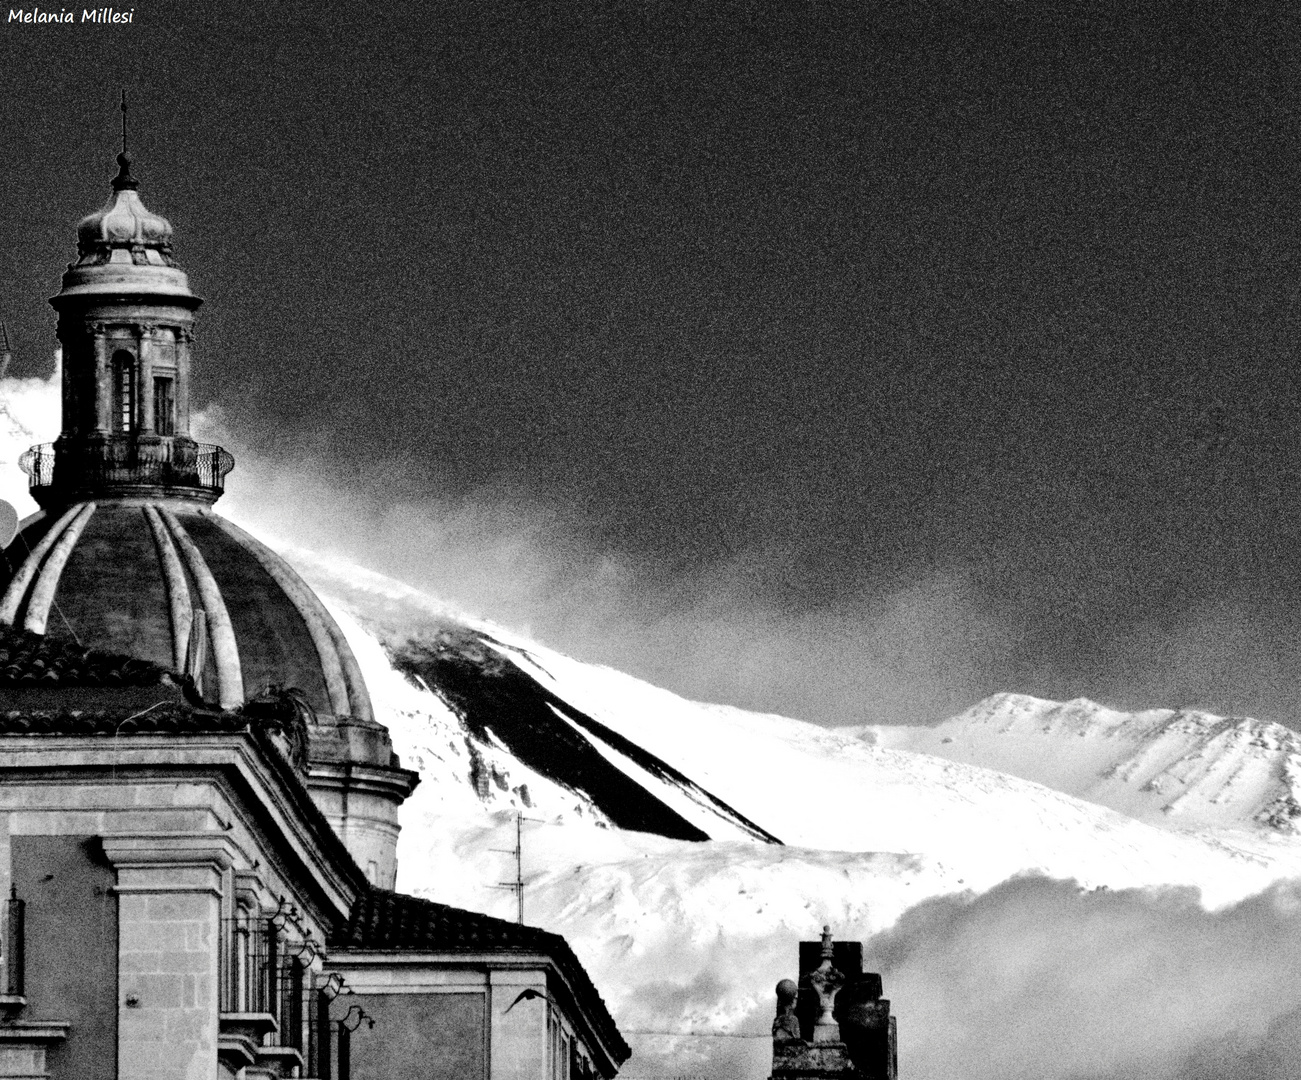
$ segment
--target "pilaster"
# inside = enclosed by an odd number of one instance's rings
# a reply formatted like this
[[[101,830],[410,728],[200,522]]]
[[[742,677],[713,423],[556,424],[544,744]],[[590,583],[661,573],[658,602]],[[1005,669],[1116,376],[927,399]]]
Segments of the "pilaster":
[[[237,849],[225,834],[210,836],[121,836],[104,838],[104,852],[117,870],[119,906],[119,1028],[118,1075],[136,1080],[209,1080],[217,1071],[220,969],[219,948],[223,880]]]
[[[489,1044],[490,1080],[535,1080],[539,1075],[539,1064],[548,1061],[546,974],[543,970],[521,970],[494,970],[489,973],[490,1040]]]

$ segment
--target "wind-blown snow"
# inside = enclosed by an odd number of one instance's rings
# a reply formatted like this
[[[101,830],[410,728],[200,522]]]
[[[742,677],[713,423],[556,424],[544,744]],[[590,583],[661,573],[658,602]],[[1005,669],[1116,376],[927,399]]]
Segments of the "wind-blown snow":
[[[900,1018],[901,1073],[910,1080],[1007,1076],[1192,1077],[1250,1058],[1259,1076],[1283,1077],[1293,1042],[1285,1017],[1301,1005],[1301,992],[1278,974],[1279,950],[1249,931],[1254,919],[1301,938],[1300,900],[1278,881],[1301,873],[1301,848],[1282,819],[1260,814],[1285,794],[1274,782],[1292,750],[1285,729],[1168,711],[1125,716],[1085,702],[1063,706],[1010,696],[992,700],[935,729],[826,729],[791,719],[690,702],[619,672],[582,663],[494,627],[476,627],[424,597],[300,554],[299,565],[322,591],[356,647],[381,720],[390,726],[399,753],[426,778],[404,809],[399,888],[509,918],[514,897],[493,887],[510,878],[515,809],[524,810],[525,919],[564,934],[587,966],[635,1049],[626,1076],[767,1076],[773,985],[794,972],[796,944],[828,922],[842,938],[862,939]],[[785,844],[740,837],[733,822],[696,804],[692,821],[712,838],[695,843],[613,828],[592,798],[522,764],[502,745],[467,739],[467,727],[437,692],[395,671],[389,655],[400,642],[446,630],[482,631],[498,655],[562,702],[659,759]],[[607,758],[644,788],[682,807],[682,788],[608,753]],[[1183,813],[1154,808],[1162,777],[1184,777]],[[1036,1019],[1002,1034],[989,1009],[996,1002]],[[1179,1014],[1159,1023],[1143,1003],[1168,986]],[[1205,969],[1240,945],[1242,970],[1222,988],[1219,974]],[[1179,944],[1189,931],[1202,937],[1184,957]],[[1111,995],[1112,1008],[1093,1007],[1097,988]],[[1089,1070],[1087,1046],[1106,1045]],[[1115,1010],[1127,1007],[1144,1018],[1134,1024]]]

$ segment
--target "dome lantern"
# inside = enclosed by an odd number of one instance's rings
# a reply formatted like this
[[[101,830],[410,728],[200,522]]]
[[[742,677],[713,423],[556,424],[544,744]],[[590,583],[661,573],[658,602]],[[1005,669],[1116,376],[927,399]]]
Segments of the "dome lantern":
[[[47,510],[65,507],[83,499],[119,496],[170,497],[212,504],[222,493],[225,475],[234,467],[233,459],[223,448],[198,444],[190,434],[191,349],[196,311],[202,302],[189,288],[187,276],[174,262],[171,223],[146,208],[138,193],[139,181],[131,172],[131,158],[123,151],[108,203],[78,224],[78,258],[63,275],[62,288],[50,301],[59,315],[58,334],[63,354],[62,433],[54,443],[31,448],[22,458],[34,499]]]

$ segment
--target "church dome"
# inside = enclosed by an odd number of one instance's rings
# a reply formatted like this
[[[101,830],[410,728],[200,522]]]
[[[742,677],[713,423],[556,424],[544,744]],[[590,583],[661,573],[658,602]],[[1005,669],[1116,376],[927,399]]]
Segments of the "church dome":
[[[203,506],[175,500],[82,501],[30,521],[6,551],[7,565],[0,567],[0,621],[54,638],[75,638],[81,645],[138,657],[178,672],[195,674],[202,695],[230,709],[260,695],[269,685],[298,688],[318,715],[373,723],[371,704],[355,659],[340,629],[314,593],[281,558],[256,539]]]

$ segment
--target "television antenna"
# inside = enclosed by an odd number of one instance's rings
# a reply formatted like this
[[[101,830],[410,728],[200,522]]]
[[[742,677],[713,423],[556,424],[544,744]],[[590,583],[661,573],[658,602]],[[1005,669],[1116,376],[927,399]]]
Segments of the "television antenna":
[[[524,921],[524,896],[525,884],[522,877],[522,824],[524,820],[522,812],[517,810],[515,814],[516,834],[516,841],[513,849],[489,849],[489,850],[513,855],[515,860],[515,880],[499,883],[492,888],[509,890],[515,893],[517,904],[517,922],[522,925]],[[538,819],[526,819],[533,822]]]

